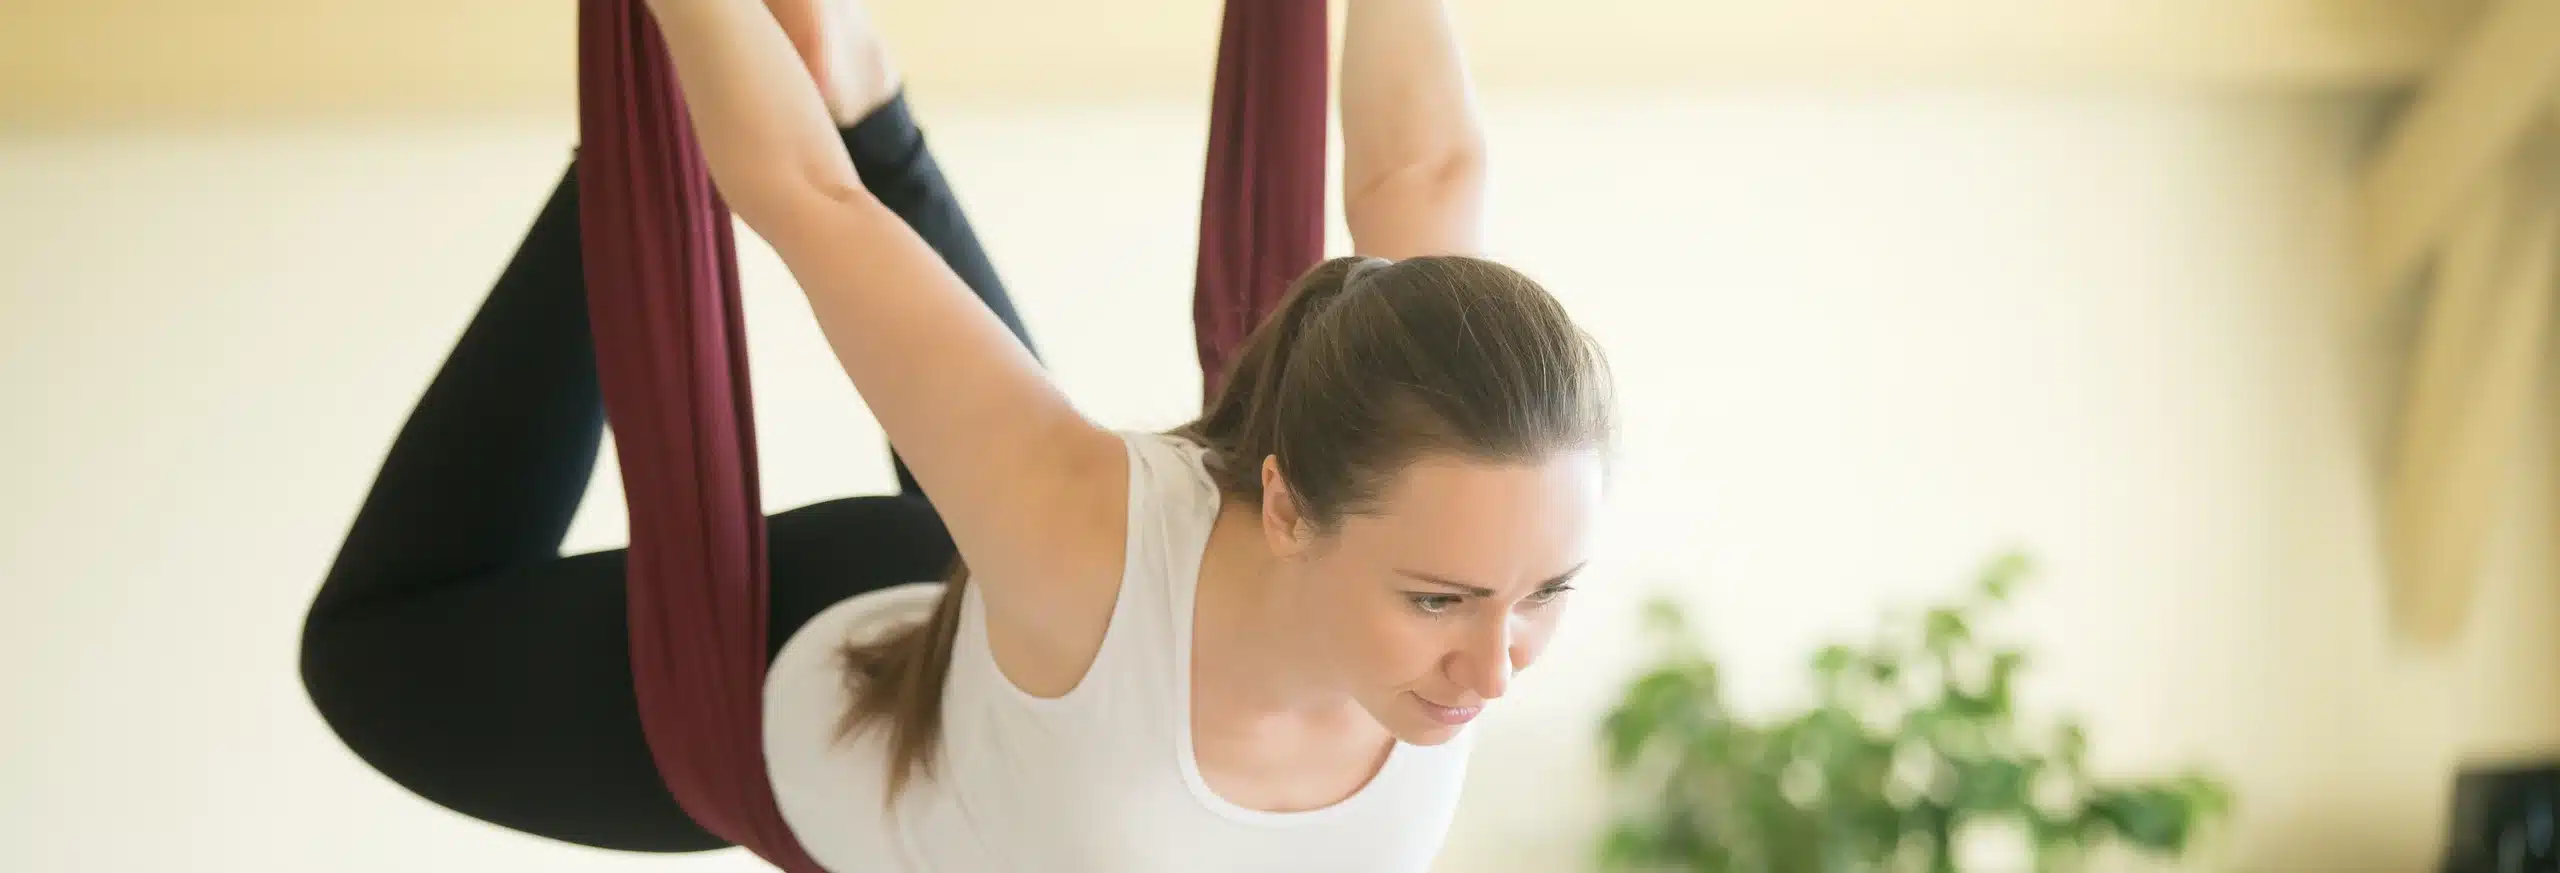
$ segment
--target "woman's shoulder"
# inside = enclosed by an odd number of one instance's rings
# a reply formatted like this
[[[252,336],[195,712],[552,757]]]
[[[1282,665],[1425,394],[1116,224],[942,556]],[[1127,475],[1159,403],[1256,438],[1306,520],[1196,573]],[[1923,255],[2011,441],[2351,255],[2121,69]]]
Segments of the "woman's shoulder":
[[[1194,518],[1205,512],[1213,515],[1220,497],[1208,466],[1216,461],[1213,450],[1200,440],[1177,431],[1115,430],[1128,450],[1128,509],[1132,527],[1127,533],[1133,539],[1149,532],[1139,522]]]

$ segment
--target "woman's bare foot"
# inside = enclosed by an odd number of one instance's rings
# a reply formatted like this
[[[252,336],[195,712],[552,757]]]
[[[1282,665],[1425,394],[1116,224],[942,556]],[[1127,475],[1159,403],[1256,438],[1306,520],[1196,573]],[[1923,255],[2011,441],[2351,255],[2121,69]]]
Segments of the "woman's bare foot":
[[[832,117],[840,125],[853,125],[895,96],[903,82],[863,0],[766,0],[768,7],[797,48],[815,79]]]

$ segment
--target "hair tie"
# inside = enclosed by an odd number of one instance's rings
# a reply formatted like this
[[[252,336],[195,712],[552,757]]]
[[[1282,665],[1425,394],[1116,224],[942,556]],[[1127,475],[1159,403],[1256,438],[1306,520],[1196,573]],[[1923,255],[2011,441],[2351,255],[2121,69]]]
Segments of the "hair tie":
[[[1379,269],[1390,266],[1395,262],[1388,259],[1372,256],[1361,258],[1348,267],[1343,280],[1343,293],[1349,293],[1353,286],[1365,275]]]

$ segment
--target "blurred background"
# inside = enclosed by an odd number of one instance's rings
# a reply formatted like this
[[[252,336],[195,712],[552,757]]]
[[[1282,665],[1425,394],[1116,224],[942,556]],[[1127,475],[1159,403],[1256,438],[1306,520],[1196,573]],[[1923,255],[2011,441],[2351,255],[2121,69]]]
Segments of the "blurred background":
[[[1489,717],[1442,872],[1595,870],[1612,830],[1662,841],[1664,791],[1606,768],[1604,726],[1658,659],[1636,632],[1649,599],[1672,597],[1719,673],[1722,720],[1775,732],[1820,704],[1816,650],[1972,589],[1986,560],[2014,550],[2035,567],[2006,608],[1964,622],[2025,656],[1997,708],[2029,735],[2076,716],[2096,781],[2213,774],[2229,811],[2175,860],[2099,845],[2099,869],[2421,872],[2482,846],[2551,863],[2549,790],[2529,787],[2560,749],[2560,615],[2548,321],[2560,227],[2560,0],[1578,0],[1455,0],[1496,158],[1490,251],[1547,282],[1609,348],[1627,418],[1608,543],[1553,651]],[[574,4],[466,0],[398,5],[280,0],[13,0],[0,6],[0,366],[0,579],[0,869],[20,871],[698,871],[762,869],[742,853],[655,859],[570,848],[481,825],[418,800],[361,765],[322,727],[295,677],[299,620],[391,437],[564,168],[575,135]],[[1190,273],[1220,4],[1203,0],[872,0],[932,141],[1063,386],[1097,418],[1121,427],[1171,427],[1196,408]],[[772,508],[894,488],[878,434],[769,249],[741,233],[765,497]],[[623,543],[619,480],[609,450],[569,549]],[[1962,873],[2029,869],[1987,837],[1966,848]]]

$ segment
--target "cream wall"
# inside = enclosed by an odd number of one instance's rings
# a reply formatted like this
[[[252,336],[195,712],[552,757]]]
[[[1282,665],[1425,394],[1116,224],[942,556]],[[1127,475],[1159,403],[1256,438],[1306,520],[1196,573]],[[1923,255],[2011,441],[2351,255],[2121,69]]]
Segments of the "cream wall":
[[[1639,594],[1668,586],[1701,606],[1747,700],[1767,706],[1796,692],[1797,664],[1822,633],[1863,628],[1874,608],[1941,592],[1993,548],[2019,543],[2050,568],[2018,618],[2039,654],[2037,701],[2089,712],[2100,757],[2119,769],[2204,761],[2236,777],[2245,818],[2214,870],[2401,873],[2432,864],[2449,768],[2465,757],[2551,751],[2560,738],[2560,598],[2550,549],[2552,472],[2541,456],[2461,646],[2440,654],[2404,653],[2385,641],[2369,449],[2391,343],[2338,340],[2323,319],[2345,298],[2348,183],[2368,126],[2353,106],[2169,96],[1829,93],[1638,103],[1491,102],[1500,167],[1492,248],[1550,282],[1613,350],[1628,422],[1611,542],[1555,652],[1484,725],[1482,753],[1444,871],[1577,870],[1598,819],[1591,730],[1628,658],[1620,643]],[[0,869],[35,871],[753,870],[742,857],[642,860],[558,847],[463,821],[407,796],[352,761],[314,719],[293,678],[297,619],[389,438],[559,170],[571,127],[551,115],[406,127],[335,125],[27,133],[0,140],[0,403],[6,407],[0,570],[15,598],[0,614]],[[998,112],[925,107],[939,148],[1064,385],[1101,418],[1131,427],[1173,424],[1196,395],[1186,317],[1202,107],[1138,103]],[[877,436],[768,253],[745,253],[767,494],[775,508],[888,485]],[[608,466],[571,547],[619,543],[619,498]]]
[[[1826,0],[1820,4],[1739,0],[1466,0],[1453,6],[1476,78],[1491,88],[1576,91],[1659,90],[1765,82],[2168,83],[2257,90],[2363,89],[2409,82],[2442,58],[2483,6],[2483,0]],[[13,0],[0,6],[0,124],[180,117],[220,119],[358,112],[398,116],[535,108],[561,111],[572,105],[577,3],[452,0],[430,3],[350,3],[333,0]],[[907,69],[943,97],[990,103],[1066,99],[1196,99],[1206,91],[1223,5],[1215,0],[868,0]]]

